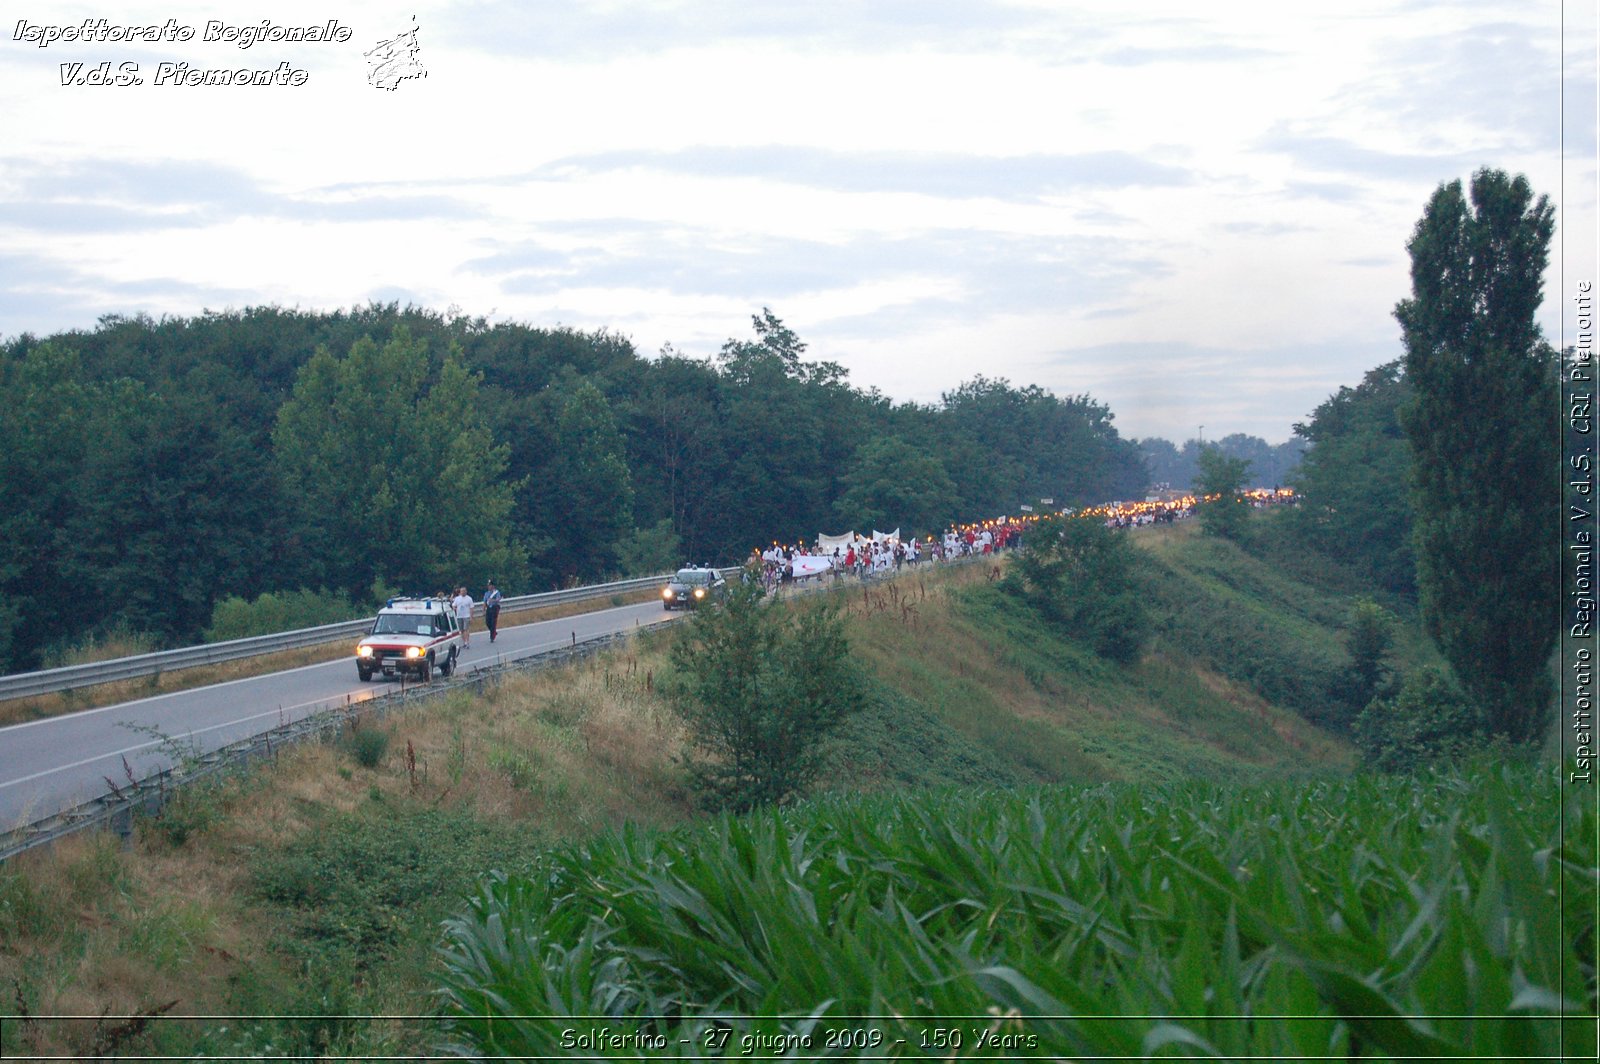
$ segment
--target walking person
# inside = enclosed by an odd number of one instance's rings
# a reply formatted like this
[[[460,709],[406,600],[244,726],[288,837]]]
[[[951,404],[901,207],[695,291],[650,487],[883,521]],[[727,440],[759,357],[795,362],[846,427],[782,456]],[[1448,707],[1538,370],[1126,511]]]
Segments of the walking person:
[[[497,635],[498,619],[501,606],[502,595],[492,580],[487,582],[487,588],[484,594],[485,616],[486,625],[491,643],[495,642]]]
[[[463,649],[470,648],[470,623],[474,602],[464,586],[458,588],[456,596],[452,599],[452,605],[455,610],[463,642]]]

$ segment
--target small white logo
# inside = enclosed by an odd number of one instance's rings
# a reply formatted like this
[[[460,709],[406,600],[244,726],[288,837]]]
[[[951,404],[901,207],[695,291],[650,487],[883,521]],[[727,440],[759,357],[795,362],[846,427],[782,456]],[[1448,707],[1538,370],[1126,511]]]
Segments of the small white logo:
[[[369,67],[367,81],[376,88],[394,91],[403,80],[427,78],[427,71],[418,58],[418,27],[414,25],[410,30],[392,38],[381,41],[372,49],[365,52]]]

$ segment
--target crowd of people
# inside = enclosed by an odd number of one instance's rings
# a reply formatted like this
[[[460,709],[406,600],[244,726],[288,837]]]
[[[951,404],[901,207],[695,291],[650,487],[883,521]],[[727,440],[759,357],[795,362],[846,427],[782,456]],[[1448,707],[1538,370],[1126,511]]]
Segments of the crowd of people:
[[[1128,528],[1184,520],[1193,516],[1199,502],[1214,500],[1217,496],[1210,496],[1200,499],[1190,493],[1165,499],[1155,499],[1138,502],[1114,502],[1080,511],[1078,516],[1103,518],[1107,528]],[[1261,489],[1241,491],[1239,497],[1254,509],[1297,502],[1293,490],[1288,488]]]
[[[1026,531],[1040,516],[1032,514],[953,526],[938,536],[901,538],[898,533],[851,534],[836,537],[819,536],[815,543],[785,545],[775,542],[768,547],[752,551],[748,567],[770,589],[799,580],[824,576],[870,578],[901,570],[904,566],[981,556],[1021,546]],[[1076,511],[1062,510],[1061,515],[1102,520],[1107,528],[1131,528],[1191,519],[1201,499],[1188,494],[1136,502],[1112,502]],[[1253,509],[1296,502],[1292,489],[1252,489],[1240,495]]]
[[[1001,519],[977,524],[953,527],[941,535],[920,538],[877,533],[872,536],[824,537],[818,544],[772,545],[764,550],[753,552],[750,565],[768,589],[791,582],[819,576],[871,578],[899,571],[905,567],[986,555],[1020,546],[1026,521]],[[847,537],[847,542],[828,542]]]

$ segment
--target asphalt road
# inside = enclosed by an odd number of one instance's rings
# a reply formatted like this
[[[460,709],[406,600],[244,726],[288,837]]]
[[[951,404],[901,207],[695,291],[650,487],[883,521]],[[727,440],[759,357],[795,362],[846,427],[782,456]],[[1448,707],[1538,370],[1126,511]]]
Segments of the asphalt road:
[[[124,787],[130,773],[138,780],[169,766],[178,758],[209,752],[333,707],[363,701],[399,688],[400,680],[361,682],[357,675],[353,652],[350,658],[0,728],[0,830],[31,824],[111,792],[111,783]],[[471,646],[457,663],[460,674],[560,647],[662,620],[665,614],[658,600],[504,629],[492,645],[479,617],[475,619]]]

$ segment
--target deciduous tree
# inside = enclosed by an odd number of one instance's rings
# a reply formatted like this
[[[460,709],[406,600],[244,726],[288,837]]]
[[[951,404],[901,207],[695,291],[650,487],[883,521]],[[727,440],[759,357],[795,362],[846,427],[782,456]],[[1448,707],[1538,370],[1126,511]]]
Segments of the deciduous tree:
[[[633,531],[633,486],[625,448],[608,400],[593,383],[584,380],[567,390],[555,417],[550,456],[539,495],[541,500],[540,524],[552,543],[545,564],[564,577],[596,579],[616,571],[619,546]]]
[[[677,703],[698,754],[691,767],[693,779],[712,804],[741,811],[784,802],[801,793],[815,778],[822,764],[823,741],[847,715],[859,709],[865,699],[840,619],[833,610],[812,603],[796,608],[783,603],[766,604],[758,583],[734,583],[722,605],[697,612],[691,631],[674,645],[670,654],[681,683]]]
[[[478,379],[452,353],[434,368],[424,344],[400,325],[383,345],[362,338],[342,357],[320,348],[299,372],[292,396],[281,406],[273,436],[279,473],[298,501],[300,536],[323,566],[316,580],[360,597],[379,579],[413,593],[431,591],[442,583],[478,582],[491,577],[512,588],[522,577],[526,557],[509,535],[513,485],[504,479],[508,448],[495,442],[478,409]]]
[[[890,436],[863,442],[842,482],[846,489],[834,508],[846,525],[863,529],[901,528],[907,535],[939,531],[955,518],[955,486],[942,460],[936,454],[916,448],[901,438]]]
[[[1203,497],[1214,495],[1218,497],[1198,504],[1198,514],[1204,531],[1209,534],[1233,540],[1243,538],[1249,510],[1239,494],[1249,474],[1249,461],[1230,456],[1214,446],[1202,449],[1198,458],[1198,475],[1194,490]]]
[[[1343,387],[1314,411],[1309,422],[1295,425],[1295,432],[1312,445],[1293,478],[1302,501],[1292,514],[1293,530],[1314,546],[1351,565],[1392,592],[1415,595],[1416,567],[1412,538],[1414,507],[1410,485],[1411,451],[1401,424],[1400,412],[1410,401],[1410,388],[1397,361],[1370,370],[1356,388]]]

